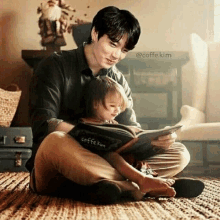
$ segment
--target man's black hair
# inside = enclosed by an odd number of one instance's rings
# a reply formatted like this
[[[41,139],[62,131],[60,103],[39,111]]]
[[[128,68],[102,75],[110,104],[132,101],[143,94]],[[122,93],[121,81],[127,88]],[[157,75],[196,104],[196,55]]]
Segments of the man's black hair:
[[[108,6],[100,10],[96,15],[93,20],[91,30],[95,27],[95,30],[98,34],[98,39],[100,39],[103,35],[107,35],[111,41],[116,42],[120,41],[124,34],[127,34],[127,40],[125,44],[125,48],[128,50],[132,50],[134,48],[138,41],[140,34],[140,26],[138,21],[129,11],[125,10],[121,10],[116,7],[112,6]],[[89,45],[92,41],[91,36],[91,33],[88,41]]]

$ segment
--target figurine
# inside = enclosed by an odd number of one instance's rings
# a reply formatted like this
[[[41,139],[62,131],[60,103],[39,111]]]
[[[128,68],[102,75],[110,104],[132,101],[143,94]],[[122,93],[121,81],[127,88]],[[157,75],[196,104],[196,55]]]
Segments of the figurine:
[[[42,46],[45,46],[53,44],[57,46],[65,46],[66,44],[63,33],[64,34],[67,30],[68,26],[68,21],[69,15],[65,10],[75,12],[75,10],[64,2],[64,0],[49,0],[49,1],[41,3],[41,5],[37,10],[37,14],[41,13],[38,24],[40,29],[40,34],[42,38],[41,43]]]

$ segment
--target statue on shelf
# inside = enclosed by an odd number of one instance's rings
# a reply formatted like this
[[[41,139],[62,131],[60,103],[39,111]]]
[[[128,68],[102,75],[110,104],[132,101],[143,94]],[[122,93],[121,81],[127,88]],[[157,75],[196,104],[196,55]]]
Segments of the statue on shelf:
[[[41,41],[41,45],[44,46],[51,45],[55,45],[59,47],[61,46],[65,46],[66,44],[63,33],[64,34],[67,30],[68,26],[69,15],[67,11],[75,12],[75,8],[74,10],[70,5],[65,4],[64,0],[49,0],[49,1],[41,3],[40,7],[38,7],[37,12],[39,14],[41,13],[38,23],[40,30],[40,34],[42,39]],[[72,16],[70,19],[74,18]]]

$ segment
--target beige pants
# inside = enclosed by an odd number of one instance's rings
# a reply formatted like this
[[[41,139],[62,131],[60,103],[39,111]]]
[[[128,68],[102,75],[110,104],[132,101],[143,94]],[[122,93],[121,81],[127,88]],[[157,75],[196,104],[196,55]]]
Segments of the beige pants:
[[[129,181],[125,180],[125,178],[119,174],[117,170],[110,165],[107,161],[98,155],[93,153],[79,145],[80,144],[67,134],[63,132],[53,132],[46,137],[38,149],[35,160],[35,177],[36,189],[38,193],[43,193],[50,194],[57,190],[62,183],[68,179],[80,185],[91,185],[100,181],[100,180],[107,179],[115,183],[120,187],[122,191],[127,191],[138,190],[137,185]],[[187,165],[189,163],[190,157],[189,153],[185,146],[180,143],[174,143],[171,148],[162,153],[147,159],[148,162],[152,169],[158,173],[160,177],[173,177],[184,169]],[[31,188],[33,183],[31,177]]]

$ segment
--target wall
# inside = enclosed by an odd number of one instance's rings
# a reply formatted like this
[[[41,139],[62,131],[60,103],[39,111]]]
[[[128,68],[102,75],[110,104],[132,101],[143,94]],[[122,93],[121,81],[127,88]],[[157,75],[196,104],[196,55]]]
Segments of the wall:
[[[156,50],[163,51],[180,51],[178,50],[188,51],[189,47],[189,37],[190,33],[195,32],[199,34],[203,39],[208,40],[210,36],[209,29],[209,0],[187,0],[183,1],[179,0],[137,0],[123,1],[107,0],[103,1],[99,0],[85,0],[79,1],[67,0],[65,1],[77,10],[75,15],[81,18],[92,19],[98,9],[108,5],[114,5],[131,11],[139,20],[142,28],[142,32],[139,43],[135,49],[137,51],[152,51]],[[21,58],[21,50],[28,49],[36,50],[43,49],[40,44],[40,40],[38,24],[37,8],[41,2],[37,0],[28,1],[24,0],[19,1],[15,0],[8,1],[2,0],[1,4],[0,19],[0,43],[1,47],[0,51],[0,87],[4,87],[13,82],[17,83],[23,91],[22,97],[16,117],[16,124],[23,125],[28,124],[28,88],[32,74],[32,70],[27,65]],[[183,79],[183,104],[190,104],[191,82],[191,78],[190,63],[184,66]],[[71,34],[67,34],[66,37],[67,46],[63,47],[64,50],[71,49],[76,47]],[[86,18],[83,13],[87,14]],[[86,6],[90,6],[89,10]]]

